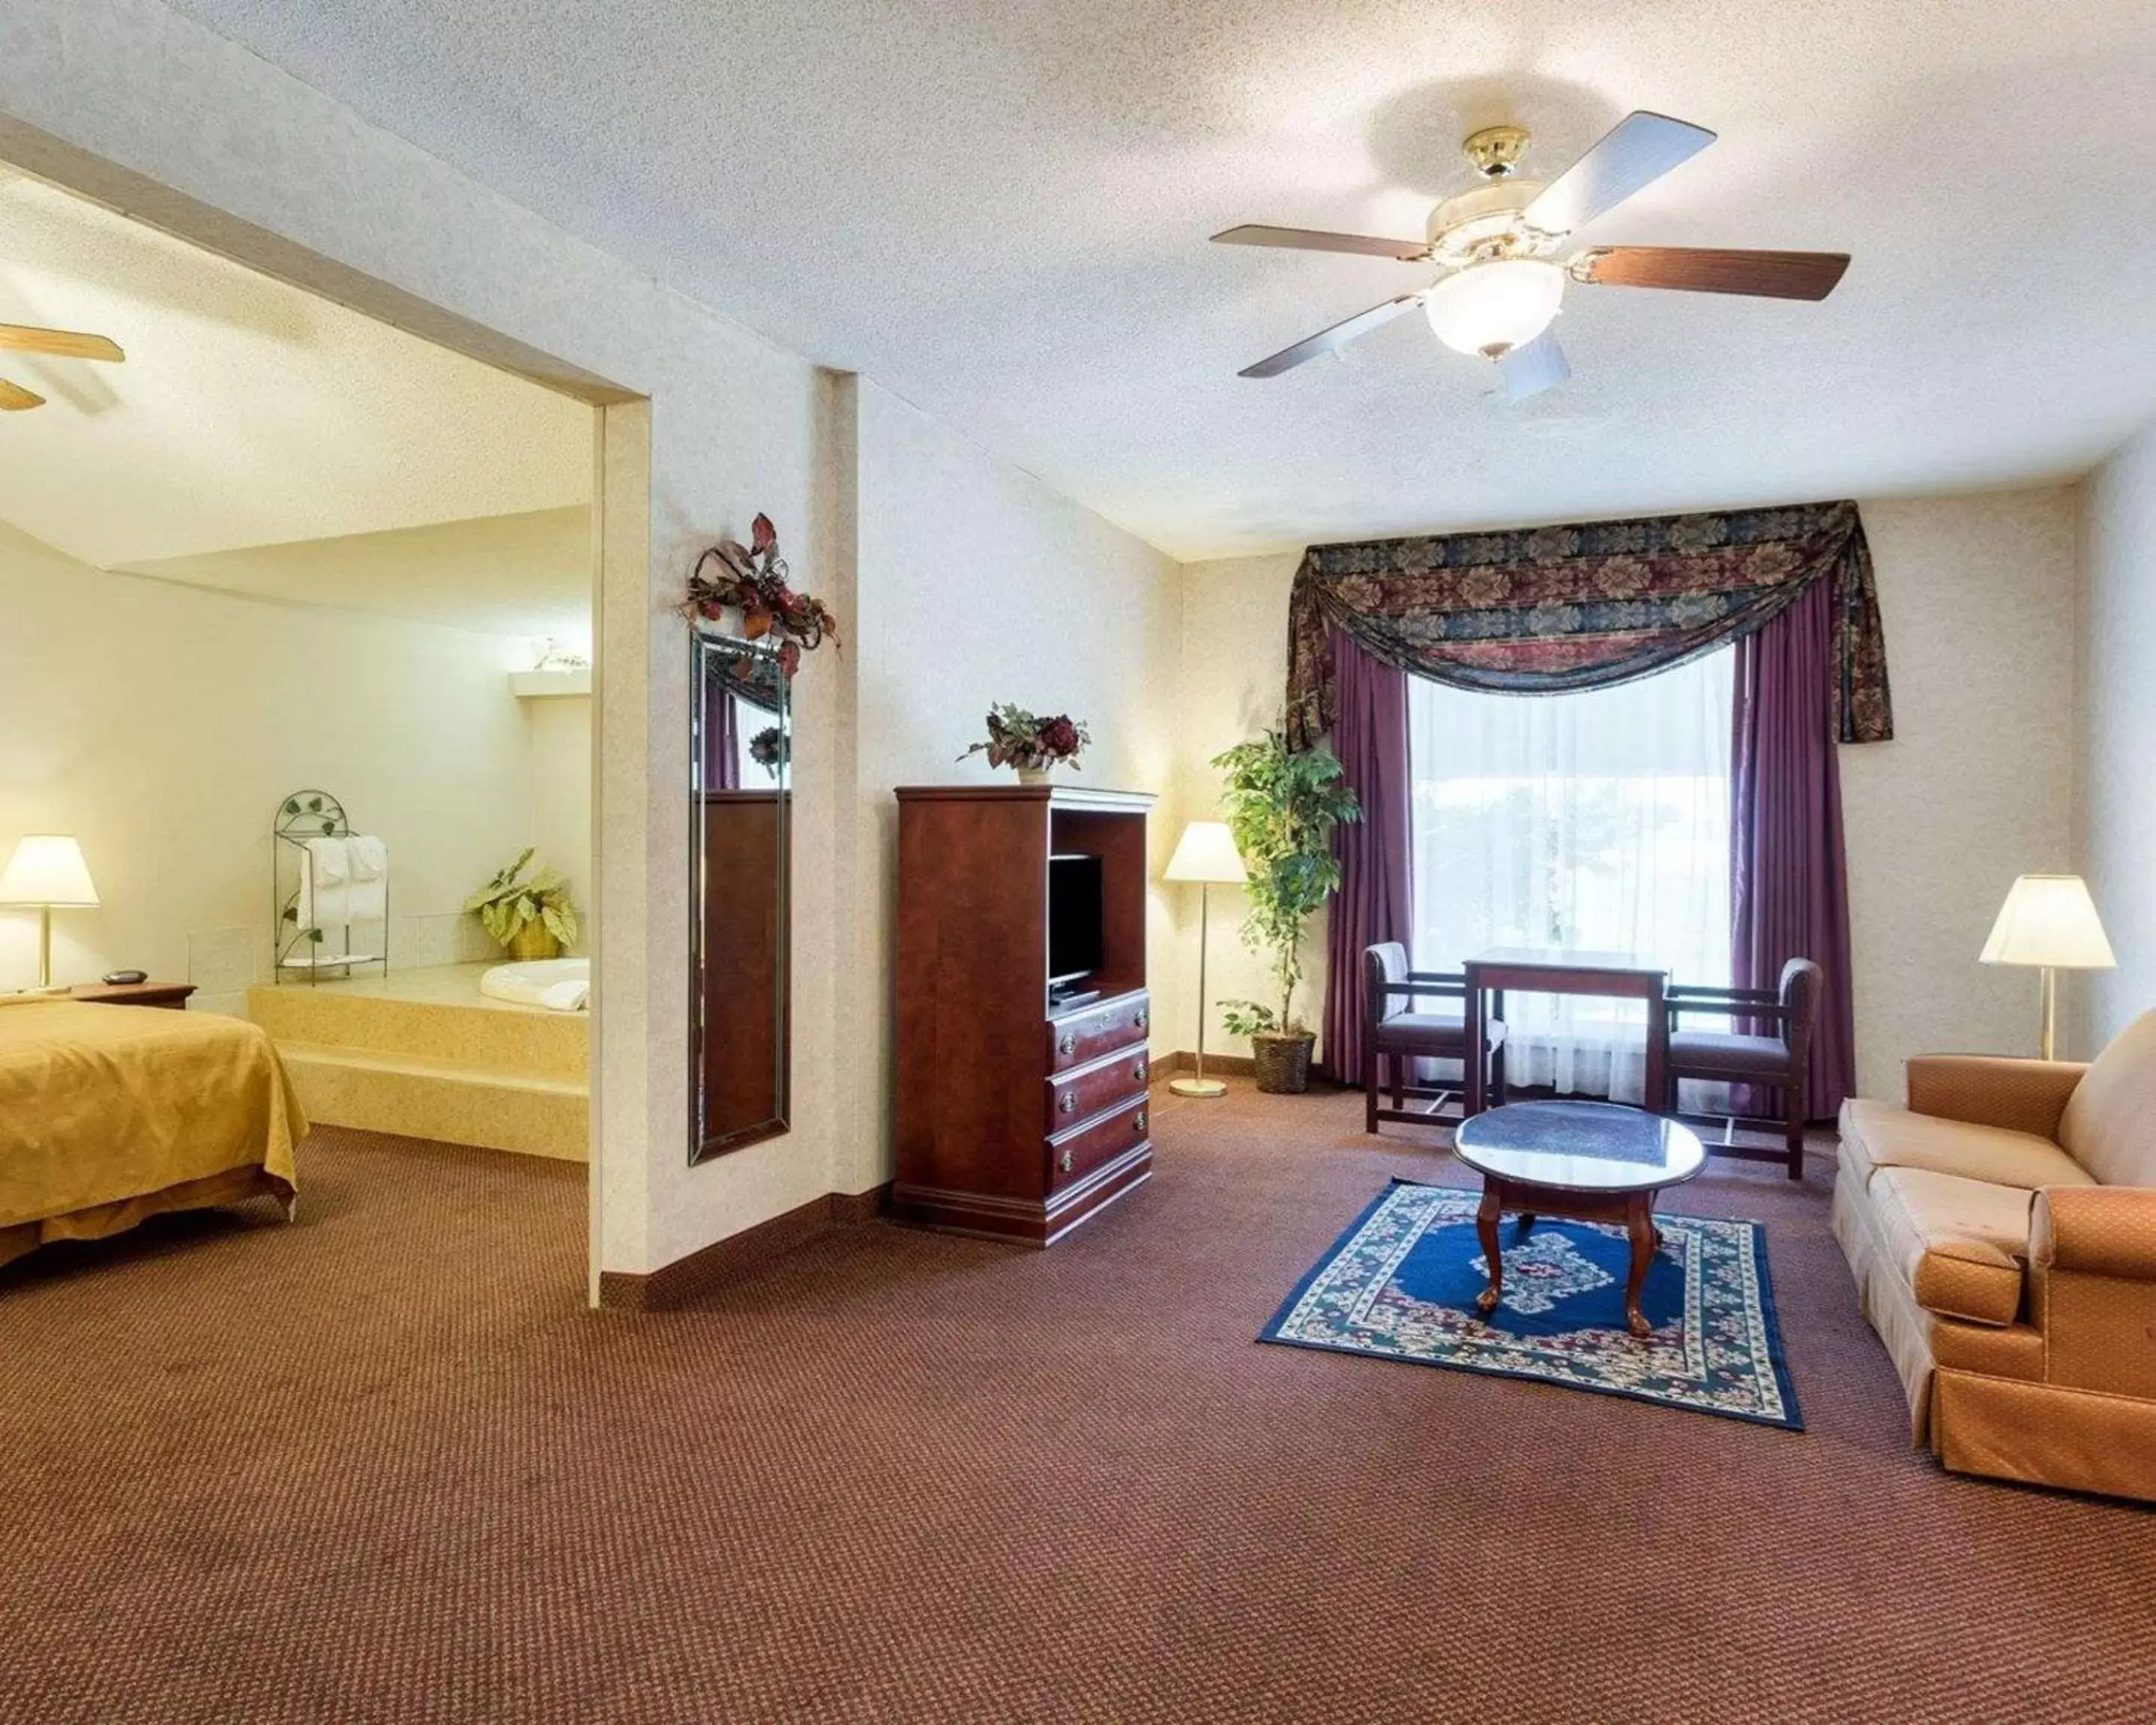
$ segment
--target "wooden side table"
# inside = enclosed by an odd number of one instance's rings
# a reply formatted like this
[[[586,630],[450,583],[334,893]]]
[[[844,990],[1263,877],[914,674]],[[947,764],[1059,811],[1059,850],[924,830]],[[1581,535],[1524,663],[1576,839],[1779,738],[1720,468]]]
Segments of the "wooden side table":
[[[108,984],[101,982],[78,984],[69,989],[67,998],[90,1004],[113,1004],[183,1010],[196,986],[191,983],[151,980],[130,984]]]
[[[1666,1102],[1668,1018],[1661,1005],[1667,988],[1667,970],[1633,955],[1595,952],[1505,947],[1491,949],[1466,962],[1466,1047],[1481,1049],[1486,1038],[1486,997],[1495,992],[1501,999],[1504,990],[1637,999],[1646,1003],[1645,1107],[1657,1112]],[[1486,1081],[1482,1060],[1467,1061],[1462,1114],[1471,1117],[1487,1106]]]

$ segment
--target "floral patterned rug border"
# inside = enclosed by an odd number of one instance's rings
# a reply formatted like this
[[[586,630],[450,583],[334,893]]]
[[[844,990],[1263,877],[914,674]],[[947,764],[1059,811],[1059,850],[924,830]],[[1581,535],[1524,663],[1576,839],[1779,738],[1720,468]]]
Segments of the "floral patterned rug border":
[[[1522,1243],[1514,1219],[1505,1221],[1506,1296],[1492,1321],[1484,1321],[1471,1303],[1485,1277],[1474,1227],[1479,1193],[1394,1178],[1301,1279],[1257,1337],[1260,1342],[1527,1379],[1799,1431],[1804,1429],[1783,1348],[1762,1224],[1748,1220],[1657,1214],[1665,1240],[1642,1296],[1655,1333],[1635,1339],[1623,1327],[1624,1230],[1604,1224],[1543,1219]]]

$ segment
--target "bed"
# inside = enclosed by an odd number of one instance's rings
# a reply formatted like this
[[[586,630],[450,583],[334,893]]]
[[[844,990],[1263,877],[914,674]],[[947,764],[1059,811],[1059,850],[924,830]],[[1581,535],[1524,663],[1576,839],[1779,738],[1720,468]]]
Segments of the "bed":
[[[0,1004],[0,1265],[53,1240],[105,1238],[162,1212],[218,1206],[261,1195],[278,1199],[290,1216],[296,1188],[293,1148],[308,1130],[295,1092],[267,1034],[259,1026],[223,1015],[20,996]]]

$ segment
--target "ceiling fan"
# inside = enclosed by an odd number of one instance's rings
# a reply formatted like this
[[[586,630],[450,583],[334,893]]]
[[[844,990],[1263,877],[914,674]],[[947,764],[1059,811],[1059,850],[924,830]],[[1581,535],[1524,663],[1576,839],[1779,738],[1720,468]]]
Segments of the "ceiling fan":
[[[1571,234],[1715,141],[1713,131],[1644,110],[1630,114],[1558,177],[1547,183],[1515,177],[1530,134],[1513,125],[1486,127],[1467,136],[1461,147],[1486,183],[1436,205],[1422,242],[1256,225],[1238,226],[1211,237],[1219,243],[1350,253],[1438,265],[1443,272],[1433,284],[1364,311],[1244,369],[1243,377],[1270,377],[1347,344],[1419,305],[1446,346],[1496,362],[1508,399],[1519,401],[1564,381],[1571,368],[1550,329],[1568,282],[1818,300],[1834,290],[1851,261],[1846,254],[1594,245],[1558,260]]]
[[[60,357],[82,358],[116,362],[124,360],[124,352],[117,344],[103,336],[30,326],[0,324],[0,350],[13,350]],[[26,410],[44,404],[45,398],[0,377],[0,410]]]

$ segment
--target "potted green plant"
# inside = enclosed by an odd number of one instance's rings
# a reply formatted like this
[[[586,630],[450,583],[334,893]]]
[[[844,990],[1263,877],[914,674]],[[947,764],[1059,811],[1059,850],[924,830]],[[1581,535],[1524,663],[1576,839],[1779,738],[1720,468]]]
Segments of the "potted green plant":
[[[1295,993],[1302,978],[1301,942],[1305,922],[1340,885],[1340,869],[1330,845],[1337,824],[1361,818],[1358,799],[1337,758],[1323,748],[1292,752],[1281,731],[1270,730],[1215,757],[1211,763],[1226,774],[1223,800],[1228,824],[1248,871],[1248,911],[1240,930],[1245,945],[1269,961],[1279,1007],[1247,1000],[1224,1001],[1224,1022],[1231,1034],[1251,1039],[1259,1089],[1276,1094],[1306,1091],[1315,1036],[1295,1011]]]
[[[520,878],[534,857],[536,847],[527,846],[518,857],[465,901],[465,911],[477,912],[488,933],[517,960],[537,960],[554,957],[578,938],[578,927],[566,880],[556,869],[543,866],[527,879]]]

